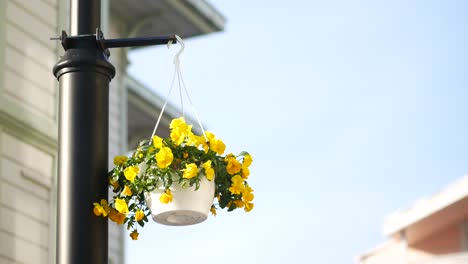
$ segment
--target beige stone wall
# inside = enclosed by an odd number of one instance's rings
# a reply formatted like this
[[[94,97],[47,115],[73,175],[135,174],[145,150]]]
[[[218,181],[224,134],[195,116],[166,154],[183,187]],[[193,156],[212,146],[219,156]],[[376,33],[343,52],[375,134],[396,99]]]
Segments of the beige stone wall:
[[[57,59],[57,42],[48,39],[57,34],[59,4],[54,0],[1,0],[0,5],[0,263],[33,263],[46,264],[53,263],[55,258],[56,161],[57,109],[57,85],[51,70]]]
[[[54,138],[56,137],[57,117],[57,85],[54,77],[50,72],[57,59],[57,41],[50,41],[49,38],[57,35],[57,30],[59,6],[56,1],[36,0],[1,0],[0,5],[0,57],[0,111],[10,115],[23,122],[27,123],[35,129]]]
[[[56,210],[57,128],[58,84],[52,73],[52,68],[63,52],[58,41],[50,41],[50,37],[57,36],[62,29],[68,30],[69,0],[0,0],[0,263],[23,263],[46,264],[55,263]],[[110,95],[109,130],[109,166],[114,155],[123,153],[126,147],[126,92],[123,85],[123,74],[126,69],[126,50],[112,50],[111,60],[117,70],[117,76],[111,83]],[[123,228],[111,223],[109,227],[109,254],[110,264],[124,264],[124,235]],[[111,26],[109,21],[103,21],[107,36],[122,36],[122,23]],[[102,8],[108,8],[109,4],[108,0],[102,0]],[[109,10],[103,10],[103,19],[109,18]]]
[[[55,157],[46,151],[36,146],[31,141],[26,142],[27,136],[23,135],[19,137],[5,128],[0,128],[0,246],[0,263],[49,263],[53,257],[53,245],[54,215],[53,210],[55,202],[52,195],[55,165]]]

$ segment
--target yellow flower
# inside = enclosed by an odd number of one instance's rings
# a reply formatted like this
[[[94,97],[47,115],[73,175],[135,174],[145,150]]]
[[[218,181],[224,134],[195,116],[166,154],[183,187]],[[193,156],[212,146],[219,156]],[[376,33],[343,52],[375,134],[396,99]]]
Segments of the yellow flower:
[[[241,174],[244,179],[248,179],[249,174],[250,176],[250,171],[248,167],[246,167],[243,165],[242,164]]]
[[[120,213],[116,210],[115,209],[111,209],[109,214],[109,218],[113,221],[118,224],[123,224],[125,220],[126,216],[125,214]]]
[[[143,211],[141,210],[137,210],[135,213],[135,219],[137,222],[142,220],[143,219],[145,215]]]
[[[208,153],[209,149],[209,148],[208,144],[204,143],[203,142],[202,147],[205,153]]]
[[[206,145],[206,141],[204,137],[202,136],[198,136],[192,133],[189,133],[187,143],[189,145],[197,147],[204,144]]]
[[[165,189],[167,190],[163,193],[161,195],[159,199],[161,203],[168,204],[166,203],[172,202],[173,196],[172,198],[172,194],[170,190],[171,189]]]
[[[102,214],[103,210],[101,206],[97,203],[93,203],[94,207],[93,209],[93,213],[97,216],[100,216]]]
[[[125,168],[124,173],[125,178],[131,182],[133,182],[136,176],[139,172],[139,167],[137,166],[132,166]]]
[[[163,142],[162,138],[161,138],[158,136],[153,136],[153,146],[156,148],[161,149],[163,145]]]
[[[206,131],[205,134],[209,142],[209,148],[217,153],[217,154],[222,155],[224,152],[226,147],[224,143],[221,139],[216,138],[216,137],[212,132],[208,131]]]
[[[250,166],[252,162],[252,158],[250,154],[246,154],[243,159],[243,164],[245,167],[249,167]]]
[[[217,213],[216,208],[213,206],[210,208],[210,211],[214,217],[215,215],[216,217]]]
[[[116,198],[115,201],[115,209],[120,213],[125,214],[129,212],[128,207],[126,201],[123,199]]]
[[[189,145],[193,146],[197,146],[197,142],[196,138],[197,136],[191,132],[187,135],[187,139],[186,144]]]
[[[209,181],[213,180],[214,176],[214,170],[211,166],[212,161],[210,160],[208,160],[208,161],[202,164],[202,168],[203,167],[205,171],[205,175],[206,177]]]
[[[168,147],[162,147],[158,153],[156,154],[156,158],[157,164],[159,168],[167,168],[172,162],[174,157],[173,156],[172,150]]]
[[[101,199],[101,203],[100,201],[102,207],[103,207],[104,210],[103,215],[105,218],[108,215],[111,209],[106,200],[105,199]]]
[[[240,194],[244,191],[245,187],[244,184],[244,180],[240,175],[236,175],[231,179],[232,183],[231,186],[229,189],[229,191],[233,194]]]
[[[110,184],[114,187],[113,191],[116,192],[117,188],[118,190],[119,184],[116,180],[116,182],[113,182],[112,180],[110,180]]]
[[[232,153],[230,153],[226,155],[224,159],[227,163],[230,158],[235,158],[235,155]]]
[[[189,157],[189,154],[186,152],[183,153],[183,158],[186,159]]]
[[[241,194],[241,192],[242,192],[244,188],[243,189],[243,185],[232,185],[229,189],[229,191],[233,194]]]
[[[241,208],[244,207],[244,203],[240,200],[235,200],[234,203],[235,204],[237,208]]]
[[[121,165],[126,161],[127,161],[128,158],[125,156],[115,156],[113,161],[116,166],[120,166]]]
[[[211,140],[210,141],[210,148],[214,151],[219,155],[222,155],[224,153],[226,146],[222,140],[220,139],[215,138]]]
[[[187,126],[187,125],[184,118],[182,117],[178,117],[180,118],[174,119],[172,120],[169,126],[170,129],[183,128]]]
[[[192,163],[184,165],[187,168],[180,170],[183,171],[183,178],[190,179],[198,175],[198,168],[196,164]]]
[[[237,159],[233,156],[228,156],[227,159],[227,163],[228,163],[226,167],[227,172],[232,175],[236,174],[236,173],[240,172],[241,168],[241,165]]]
[[[184,119],[185,118],[181,117],[180,118],[174,119],[171,121],[170,126],[171,131],[170,136],[173,142],[177,145],[179,145],[183,143],[186,137],[188,137],[191,133],[192,126],[186,124]]]
[[[243,199],[245,203],[250,202],[254,199],[254,195],[252,193],[253,191],[251,187],[247,185],[244,189],[244,191],[242,193],[242,199]]]
[[[207,179],[207,180],[212,181],[214,177],[215,173],[213,168],[207,168],[209,169],[205,169],[205,175]]]
[[[246,212],[250,212],[254,207],[254,204],[252,203],[245,203],[244,211]]]
[[[178,129],[173,129],[170,134],[170,136],[173,142],[178,146],[182,144],[184,142],[186,135],[181,129],[177,128]]]
[[[132,194],[132,192],[130,188],[126,185],[125,184],[124,190],[122,192],[123,195],[127,196],[131,196]]]
[[[237,175],[233,176],[231,180],[233,186],[234,185],[243,185],[244,181],[244,180],[241,176]]]
[[[209,168],[211,168],[212,161],[210,160],[207,161],[202,164],[202,166],[205,170]]]
[[[105,199],[101,199],[100,204],[98,203],[93,203],[94,207],[93,209],[93,213],[97,216],[103,215],[101,216],[105,217],[108,215],[109,211],[109,207],[106,200]]]
[[[205,134],[209,141],[210,141],[216,138],[216,137],[212,132],[208,131],[206,131]]]
[[[132,240],[138,240],[139,233],[135,230],[131,233],[130,234],[131,239],[132,237]]]

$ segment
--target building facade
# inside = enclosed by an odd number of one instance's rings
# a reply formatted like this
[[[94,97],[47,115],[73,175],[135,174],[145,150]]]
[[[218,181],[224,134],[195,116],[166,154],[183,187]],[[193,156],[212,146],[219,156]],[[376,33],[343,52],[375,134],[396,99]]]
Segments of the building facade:
[[[0,0],[0,263],[35,263],[44,264],[55,263],[56,210],[57,178],[58,84],[52,73],[52,68],[63,52],[58,41],[50,41],[50,37],[58,36],[62,29],[68,29],[69,0]],[[129,0],[101,0],[102,9],[101,26],[106,38],[165,35],[178,34],[183,37],[195,36],[223,30],[224,19],[208,2],[186,0],[164,1],[140,0],[137,5]],[[111,62],[116,68],[116,76],[110,84],[109,137],[109,162],[114,155],[127,152],[141,130],[150,136],[155,117],[161,106],[161,98],[127,74],[127,49],[116,49],[111,51]],[[124,244],[126,233],[117,225],[109,223],[109,262],[115,264],[124,263]],[[168,121],[171,116],[170,107],[164,120]]]
[[[358,257],[358,263],[363,264],[455,264],[468,263],[468,175],[432,196],[418,201],[408,209],[391,214],[387,219],[384,225],[384,233],[389,239],[383,244]]]

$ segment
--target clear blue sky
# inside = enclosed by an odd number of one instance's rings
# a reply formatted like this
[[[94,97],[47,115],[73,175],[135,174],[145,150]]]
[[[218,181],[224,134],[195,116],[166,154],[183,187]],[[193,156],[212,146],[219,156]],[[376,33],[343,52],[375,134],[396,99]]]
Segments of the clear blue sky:
[[[227,143],[228,151],[237,152],[247,150],[253,154],[250,182],[255,190],[255,208],[250,214],[221,212],[203,224],[187,227],[167,227],[152,223],[143,230],[139,242],[126,241],[126,263],[205,263],[242,264],[325,263],[330,264],[353,263],[355,257],[385,240],[382,234],[382,223],[389,213],[412,204],[416,199],[430,195],[468,172],[468,104],[468,2],[452,0],[436,1],[420,0],[356,1],[342,0],[318,1],[210,0],[228,19],[225,32],[188,40],[186,51],[181,58],[185,81],[193,93],[193,100],[204,123]],[[160,47],[140,50],[132,53],[130,72],[163,96],[167,93],[172,73],[172,56],[176,50]],[[154,256],[154,261],[145,261]]]

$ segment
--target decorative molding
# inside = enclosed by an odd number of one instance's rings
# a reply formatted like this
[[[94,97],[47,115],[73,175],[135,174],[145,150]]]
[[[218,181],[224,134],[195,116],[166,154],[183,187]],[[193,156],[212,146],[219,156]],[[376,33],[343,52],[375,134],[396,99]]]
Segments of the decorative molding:
[[[3,98],[0,98],[0,123],[4,130],[26,142],[37,147],[42,150],[54,156],[57,150],[57,125],[51,122],[45,122],[40,118],[26,112],[18,107],[17,105],[7,101]]]

